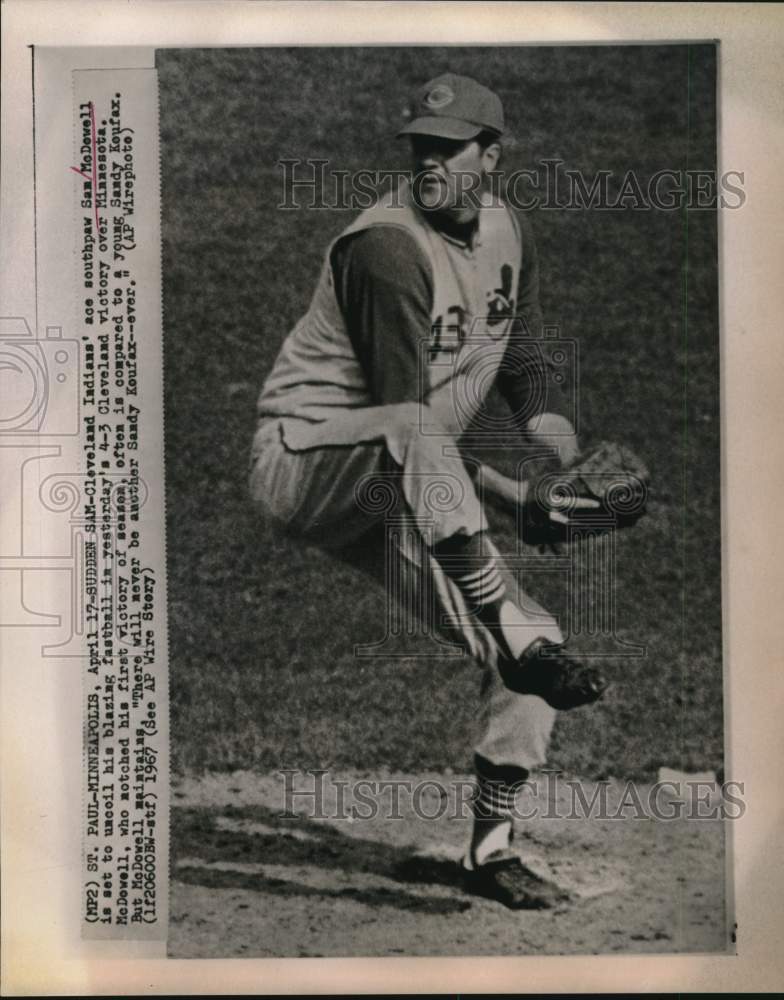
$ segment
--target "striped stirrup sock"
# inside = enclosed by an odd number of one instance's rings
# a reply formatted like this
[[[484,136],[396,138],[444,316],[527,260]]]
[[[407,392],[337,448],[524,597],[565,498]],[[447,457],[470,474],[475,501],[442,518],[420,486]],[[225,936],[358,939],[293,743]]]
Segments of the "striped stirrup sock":
[[[463,860],[463,867],[472,869],[484,863],[487,858],[508,849],[512,843],[513,831],[512,823],[517,791],[528,778],[528,771],[521,767],[496,765],[477,754],[475,758],[475,769],[477,780],[477,793],[472,804],[474,820],[470,846]]]
[[[491,818],[504,819],[512,817],[514,810],[517,791],[520,783],[513,784],[503,781],[491,779],[481,774],[477,774],[477,795],[473,802],[474,814],[480,818]]]
[[[452,578],[464,596],[468,605],[473,609],[480,609],[500,601],[506,596],[506,588],[494,559],[490,558],[486,564],[479,569],[461,574],[455,574]]]
[[[450,577],[459,588],[471,610],[480,616],[487,607],[500,605],[506,595],[506,588],[494,557],[488,554],[485,544],[484,532],[479,532],[473,535],[454,535],[434,545],[433,553],[446,575]]]
[[[477,794],[474,800],[474,814],[479,818],[511,818],[514,811],[516,795],[529,776],[529,772],[521,766],[494,764],[479,754],[474,756],[474,767],[477,780]]]
[[[445,573],[458,587],[469,609],[491,633],[502,655],[516,661],[530,642],[526,618],[515,602],[509,599],[506,586],[499,570],[495,557],[487,554],[483,538],[484,533],[480,532],[471,536],[455,535],[435,545],[432,552]]]

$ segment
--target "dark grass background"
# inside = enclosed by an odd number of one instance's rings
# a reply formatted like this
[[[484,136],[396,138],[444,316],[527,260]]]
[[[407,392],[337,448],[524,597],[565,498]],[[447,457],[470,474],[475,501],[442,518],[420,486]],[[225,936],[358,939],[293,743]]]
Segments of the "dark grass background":
[[[158,52],[163,206],[167,509],[173,767],[180,770],[335,766],[468,769],[480,673],[469,659],[424,658],[433,647],[417,640],[394,648],[410,656],[357,660],[352,646],[378,638],[384,627],[384,595],[367,580],[318,550],[291,543],[257,520],[247,498],[247,463],[257,392],[287,332],[307,307],[326,246],[355,216],[351,211],[282,211],[282,158],[319,157],[342,169],[408,167],[406,149],[392,138],[411,89],[446,69],[477,77],[501,94],[515,141],[503,160],[508,170],[556,157],[589,176],[610,169],[618,180],[632,168],[644,179],[658,170],[716,169],[715,50],[710,45],[615,47],[196,49]],[[586,446],[608,437],[632,446],[650,465],[654,487],[650,514],[634,530],[618,535],[617,622],[620,637],[647,645],[645,658],[608,660],[614,692],[598,706],[559,717],[551,761],[582,776],[652,776],[661,764],[695,770],[722,765],[719,378],[716,217],[711,211],[538,211],[532,212],[542,266],[542,297],[546,320],[580,343],[580,437]],[[563,613],[566,587],[544,555],[526,585],[548,607]],[[491,515],[501,546],[514,544],[511,519]]]

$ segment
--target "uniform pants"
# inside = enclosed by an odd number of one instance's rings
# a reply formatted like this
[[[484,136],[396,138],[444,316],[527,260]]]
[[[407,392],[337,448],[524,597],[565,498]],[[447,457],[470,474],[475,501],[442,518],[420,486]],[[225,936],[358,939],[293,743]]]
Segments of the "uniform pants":
[[[468,608],[458,587],[432,555],[431,545],[457,534],[472,535],[486,527],[485,517],[470,474],[448,434],[422,434],[414,405],[407,404],[356,411],[313,425],[299,419],[267,419],[260,424],[253,442],[250,476],[251,495],[261,512],[291,533],[354,562],[360,552],[365,566],[369,557],[392,585],[393,597],[447,642],[456,643],[483,669],[474,751],[492,763],[533,769],[545,762],[555,713],[539,696],[514,694],[504,684],[497,668],[497,648],[493,637]],[[486,554],[496,556],[509,595],[525,613],[523,644],[542,636],[556,643],[564,640],[556,621],[519,588],[489,537]]]

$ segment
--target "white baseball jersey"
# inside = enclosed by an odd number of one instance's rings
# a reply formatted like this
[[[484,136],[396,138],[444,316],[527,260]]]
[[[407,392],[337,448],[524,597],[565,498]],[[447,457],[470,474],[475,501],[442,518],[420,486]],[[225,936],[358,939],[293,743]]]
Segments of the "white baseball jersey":
[[[468,247],[434,229],[415,208],[407,184],[360,215],[329,248],[310,307],[285,340],[275,364],[262,389],[258,407],[260,417],[298,417],[313,422],[330,422],[335,432],[334,439],[323,426],[311,436],[314,443],[347,443],[370,435],[367,412],[362,417],[354,411],[373,406],[366,379],[348,334],[335,292],[331,261],[332,249],[340,239],[373,226],[401,226],[415,238],[431,267],[433,291],[430,329],[424,333],[420,351],[420,377],[417,398],[440,406],[442,423],[463,428],[486,398],[504,355],[512,323],[523,245],[517,221],[504,202],[485,196],[473,245]]]

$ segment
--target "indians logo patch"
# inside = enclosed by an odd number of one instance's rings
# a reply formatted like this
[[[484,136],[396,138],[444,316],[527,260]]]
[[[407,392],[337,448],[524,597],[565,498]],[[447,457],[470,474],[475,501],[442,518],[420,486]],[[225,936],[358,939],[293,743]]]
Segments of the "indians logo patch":
[[[513,268],[508,264],[504,264],[501,269],[500,280],[500,287],[486,293],[488,315],[487,320],[489,326],[495,326],[513,317],[515,309],[515,301],[512,297]]]

